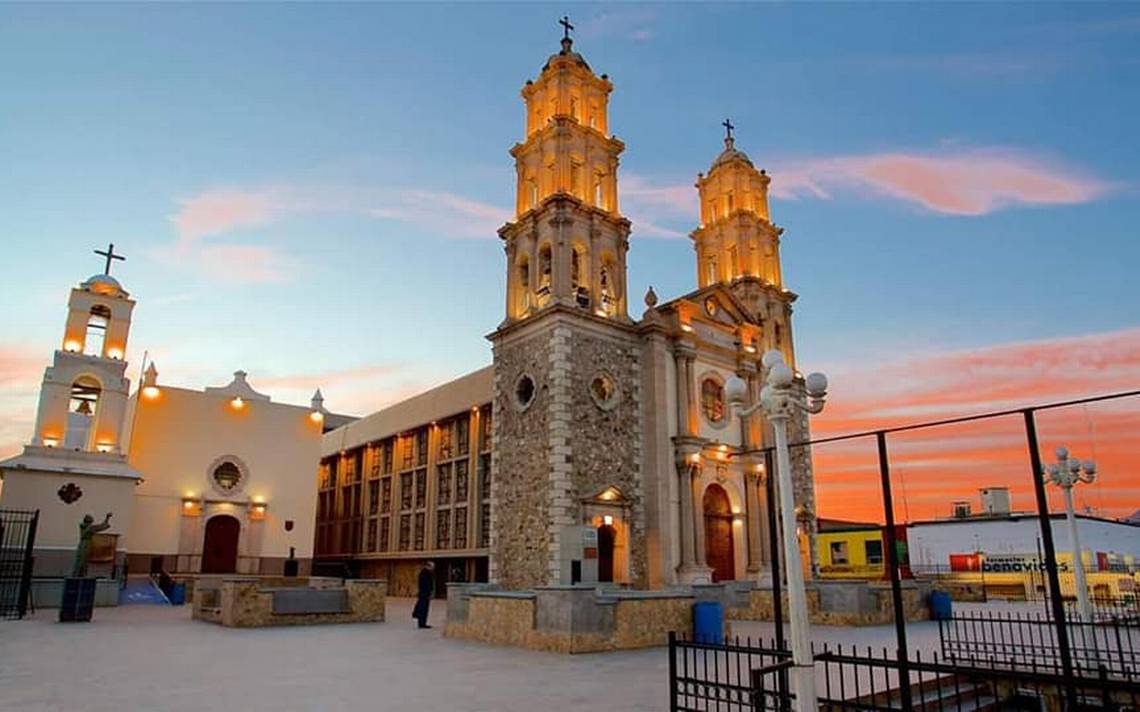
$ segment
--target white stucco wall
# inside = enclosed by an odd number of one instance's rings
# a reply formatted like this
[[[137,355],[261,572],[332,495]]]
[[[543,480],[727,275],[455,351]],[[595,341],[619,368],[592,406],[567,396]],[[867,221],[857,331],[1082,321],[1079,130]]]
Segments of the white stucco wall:
[[[131,553],[178,554],[180,531],[184,528],[183,497],[204,498],[203,518],[215,508],[210,502],[228,502],[230,509],[246,514],[251,502],[265,501],[267,509],[257,550],[242,549],[245,556],[286,557],[292,545],[298,558],[311,558],[316,506],[316,486],[322,425],[309,419],[309,408],[247,399],[243,408],[234,410],[227,395],[162,386],[156,399],[132,397],[128,418],[130,433],[128,460],[145,478],[136,490],[135,515],[130,535]],[[209,476],[212,465],[226,455],[242,461],[248,473],[238,490],[227,494],[215,488]],[[294,521],[292,532],[284,529],[286,519]]]

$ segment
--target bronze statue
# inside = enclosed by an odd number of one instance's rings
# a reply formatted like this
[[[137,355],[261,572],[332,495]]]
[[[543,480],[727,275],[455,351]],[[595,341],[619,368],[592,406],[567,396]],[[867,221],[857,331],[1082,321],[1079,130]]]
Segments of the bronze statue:
[[[102,523],[96,524],[93,516],[89,514],[85,515],[79,526],[80,532],[79,542],[76,551],[72,572],[72,578],[86,578],[88,558],[92,539],[95,534],[110,528],[109,520],[113,514],[107,512]]]

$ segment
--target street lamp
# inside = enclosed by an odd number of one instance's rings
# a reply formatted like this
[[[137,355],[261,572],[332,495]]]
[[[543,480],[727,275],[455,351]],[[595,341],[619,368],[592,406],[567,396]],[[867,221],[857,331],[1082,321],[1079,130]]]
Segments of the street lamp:
[[[1073,550],[1073,560],[1079,615],[1084,621],[1092,621],[1092,615],[1085,575],[1077,524],[1074,513],[1073,488],[1078,482],[1091,483],[1096,479],[1095,463],[1090,460],[1082,461],[1071,457],[1068,449],[1062,445],[1055,450],[1057,462],[1043,468],[1042,476],[1063,489],[1067,518]]]
[[[791,677],[797,712],[815,712],[818,706],[815,683],[815,673],[810,644],[810,628],[803,571],[796,529],[795,506],[787,434],[787,422],[799,409],[814,414],[823,411],[828,379],[821,373],[812,373],[806,377],[805,384],[809,400],[805,403],[793,386],[795,376],[779,350],[770,350],[763,355],[762,364],[767,370],[766,382],[760,393],[759,401],[750,405],[747,383],[735,376],[728,379],[725,388],[729,404],[743,418],[761,409],[774,428],[777,484],[785,569],[787,581],[793,667]]]

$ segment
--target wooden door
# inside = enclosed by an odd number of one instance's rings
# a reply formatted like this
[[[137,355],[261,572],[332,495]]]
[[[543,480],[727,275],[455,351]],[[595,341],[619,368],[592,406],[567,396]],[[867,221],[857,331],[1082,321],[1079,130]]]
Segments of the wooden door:
[[[735,580],[735,562],[731,505],[724,489],[714,483],[707,488],[703,498],[704,514],[706,564],[713,569],[713,582]]]
[[[616,531],[614,527],[609,525],[603,525],[597,529],[598,549],[598,582],[612,582],[614,578],[614,552],[616,536]]]
[[[240,534],[240,523],[236,518],[226,515],[219,515],[211,518],[206,524],[201,573],[232,573],[236,572],[238,553],[238,541]]]

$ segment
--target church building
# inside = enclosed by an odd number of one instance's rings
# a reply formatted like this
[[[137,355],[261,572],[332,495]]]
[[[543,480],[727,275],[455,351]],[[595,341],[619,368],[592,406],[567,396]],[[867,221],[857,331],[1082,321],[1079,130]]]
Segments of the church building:
[[[349,420],[325,411],[319,390],[308,407],[281,404],[254,390],[240,370],[227,386],[194,391],[159,382],[157,366],[151,362],[143,374],[141,388],[131,394],[125,357],[135,301],[110,272],[111,260],[123,258],[108,250],[105,270],[71,289],[63,337],[44,375],[34,433],[21,454],[0,462],[0,509],[40,510],[34,550],[34,577],[42,581],[70,575],[81,520],[87,513],[100,520],[110,512],[110,528],[100,535],[90,572],[111,580],[125,573],[281,573],[291,557],[302,574],[311,562],[315,511],[313,483],[323,431]]]
[[[493,365],[325,434],[320,474],[317,560],[351,565],[363,575],[389,576],[396,593],[424,559],[443,560],[437,571],[453,580],[491,580],[510,590],[591,580],[648,588],[758,577],[770,567],[764,461],[752,452],[771,442],[769,427],[758,414],[743,421],[727,407],[725,381],[738,374],[758,398],[765,350],[778,349],[793,368],[792,304],[796,297],[783,283],[779,252],[782,229],[770,221],[767,175],[736,147],[729,122],[723,149],[696,183],[701,208],[692,234],[697,289],[664,302],[650,289],[640,318],[631,317],[626,262],[633,226],[620,211],[618,165],[625,144],[610,132],[607,104],[614,85],[605,74],[597,76],[566,35],[535,79],[524,86],[525,136],[509,150],[516,167],[516,217],[498,230],[506,255],[505,317],[491,334]],[[814,551],[814,496],[810,451],[796,449],[793,465],[794,492],[807,550]],[[791,423],[791,442],[809,437],[806,413]]]

